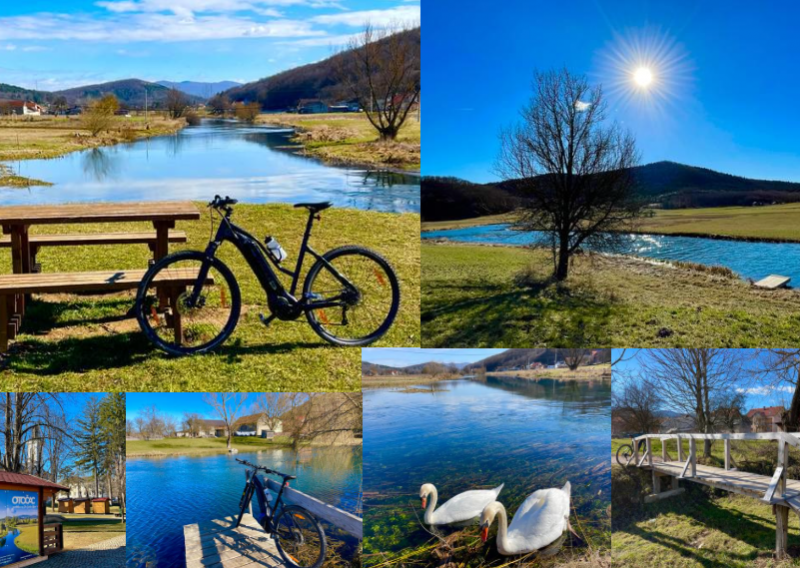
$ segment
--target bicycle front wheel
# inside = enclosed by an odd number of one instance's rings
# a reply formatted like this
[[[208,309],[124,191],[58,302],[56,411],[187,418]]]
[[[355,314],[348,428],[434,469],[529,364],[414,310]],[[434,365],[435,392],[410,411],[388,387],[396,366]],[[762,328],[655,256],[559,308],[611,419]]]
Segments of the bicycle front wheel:
[[[326,550],[326,540],[324,530],[313,516],[306,510],[297,506],[288,506],[283,509],[275,524],[276,543],[279,553],[285,562],[300,568],[319,568],[325,560]]]
[[[136,316],[141,328],[150,341],[163,350],[174,355],[187,355],[207,352],[216,348],[229,337],[237,324],[241,308],[241,301],[239,287],[232,273],[225,264],[215,258],[207,261],[204,253],[196,251],[182,251],[166,257],[152,266],[145,275],[139,287],[136,304]],[[201,280],[200,275],[206,273],[206,277]]]
[[[345,246],[328,252],[311,267],[304,285],[304,298],[311,304],[324,302],[335,304],[329,307],[309,309],[306,313],[308,322],[318,335],[335,345],[362,346],[376,341],[388,331],[397,315],[400,303],[400,290],[396,274],[388,261],[374,251],[359,246]]]
[[[619,465],[626,468],[629,464],[633,456],[633,446],[625,444],[618,448],[616,455],[616,460]]]

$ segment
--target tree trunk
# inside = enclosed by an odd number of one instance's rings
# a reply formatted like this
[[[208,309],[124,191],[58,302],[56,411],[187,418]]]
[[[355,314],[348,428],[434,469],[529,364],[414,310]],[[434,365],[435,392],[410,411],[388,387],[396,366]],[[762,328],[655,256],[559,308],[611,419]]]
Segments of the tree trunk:
[[[232,449],[232,438],[230,428],[228,429],[227,438],[227,449],[230,450]]]
[[[568,236],[565,240],[562,236],[559,244],[558,259],[555,276],[556,280],[563,281],[568,277],[569,263]]]
[[[794,432],[798,431],[798,422],[800,422],[800,381],[798,381],[794,391],[790,406],[788,411],[784,416],[784,431],[789,432]]]
[[[395,140],[398,134],[398,129],[394,126],[384,127],[380,132],[380,141],[391,141]]]

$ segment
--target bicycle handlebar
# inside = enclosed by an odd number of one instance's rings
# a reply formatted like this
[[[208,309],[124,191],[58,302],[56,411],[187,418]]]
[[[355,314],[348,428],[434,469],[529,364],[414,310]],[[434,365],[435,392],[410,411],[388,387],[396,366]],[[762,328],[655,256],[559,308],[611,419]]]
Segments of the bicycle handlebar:
[[[225,208],[238,203],[238,200],[231,198],[227,196],[223,198],[218,195],[215,195],[214,199],[208,203],[208,207],[221,208]]]
[[[273,470],[264,466],[260,466],[246,461],[235,458],[237,462],[252,468],[256,470],[261,470],[268,474],[272,474],[277,475],[282,477],[286,480],[291,480],[296,479],[296,476],[285,474],[275,470]]]

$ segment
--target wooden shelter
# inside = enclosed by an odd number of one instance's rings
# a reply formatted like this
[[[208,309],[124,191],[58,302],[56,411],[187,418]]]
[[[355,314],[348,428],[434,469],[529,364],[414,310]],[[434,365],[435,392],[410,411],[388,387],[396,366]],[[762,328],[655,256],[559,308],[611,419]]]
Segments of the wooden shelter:
[[[31,475],[7,472],[0,472],[0,492],[24,492],[24,499],[29,499],[36,504],[37,514],[36,524],[38,531],[39,550],[38,555],[24,560],[2,565],[4,568],[8,566],[21,567],[45,560],[48,555],[63,550],[63,540],[60,524],[51,524],[45,525],[44,520],[46,513],[46,503],[48,499],[54,499],[57,494],[62,491],[69,491],[68,487]],[[18,493],[11,498],[13,504],[20,494]]]
[[[92,512],[96,514],[111,514],[111,503],[109,498],[105,497],[92,499]]]
[[[79,514],[88,514],[92,512],[92,498],[75,498],[74,501],[74,513]]]
[[[59,513],[74,513],[74,499],[68,497],[66,498],[62,498],[58,500],[58,509]]]

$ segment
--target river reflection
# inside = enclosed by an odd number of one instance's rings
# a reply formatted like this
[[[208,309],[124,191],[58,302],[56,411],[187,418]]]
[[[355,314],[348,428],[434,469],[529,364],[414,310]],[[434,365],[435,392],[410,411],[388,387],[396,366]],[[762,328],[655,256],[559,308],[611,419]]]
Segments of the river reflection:
[[[119,201],[181,199],[209,200],[216,193],[229,194],[245,202],[291,202],[331,200],[336,206],[395,212],[420,212],[419,176],[354,167],[337,167],[325,165],[318,160],[297,154],[298,147],[290,141],[293,131],[283,128],[248,125],[229,120],[204,120],[201,125],[186,128],[176,134],[72,153],[58,159],[21,161],[14,164],[14,169],[21,175],[54,183],[54,187],[34,187],[27,190],[0,190],[0,204],[29,203],[54,203],[76,201]]]

